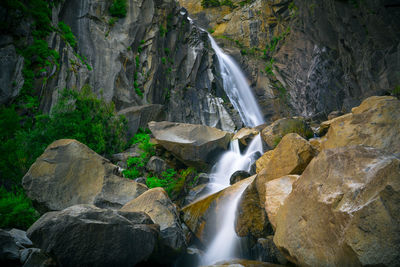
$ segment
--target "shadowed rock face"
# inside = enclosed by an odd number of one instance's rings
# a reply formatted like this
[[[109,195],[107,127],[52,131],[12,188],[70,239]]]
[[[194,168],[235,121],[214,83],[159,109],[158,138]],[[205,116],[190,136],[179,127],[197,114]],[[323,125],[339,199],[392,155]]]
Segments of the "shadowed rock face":
[[[229,104],[224,102],[225,96],[218,72],[218,63],[208,39],[207,33],[203,32],[188,20],[186,10],[180,8],[176,1],[168,0],[162,1],[150,0],[128,1],[126,17],[117,19],[110,25],[111,18],[109,10],[112,1],[89,0],[87,1],[71,0],[58,2],[53,9],[53,25],[56,29],[60,20],[69,25],[78,42],[76,48],[72,48],[59,33],[51,34],[48,39],[49,46],[60,54],[60,67],[46,70],[35,85],[42,96],[39,108],[45,112],[49,112],[59,98],[59,91],[65,88],[79,89],[88,84],[97,95],[102,95],[106,101],[114,101],[117,111],[136,106],[155,104],[161,105],[165,115],[162,119],[192,123],[204,124],[232,131],[241,124],[238,114]],[[14,34],[0,34],[0,54],[2,70],[0,77],[0,103],[6,103],[16,96],[23,83],[21,72],[23,65],[23,58],[14,51],[20,39],[32,39],[28,22],[24,21],[9,23],[25,26],[24,32],[18,29],[9,30]],[[0,15],[8,11],[0,7]],[[42,78],[46,78],[47,82],[42,85]],[[137,93],[139,89],[143,95]],[[78,56],[82,56],[84,62]]]
[[[395,266],[400,264],[400,160],[375,148],[359,146],[323,150],[317,157],[313,159],[299,179],[293,185],[293,189],[279,210],[275,219],[276,227],[274,241],[278,248],[285,253],[289,260],[301,266],[329,265],[346,266],[374,265]]]
[[[208,169],[213,161],[216,155],[220,152],[227,149],[231,137],[230,133],[222,131],[218,129],[202,125],[186,124],[169,122],[163,121],[165,122],[150,122],[148,125],[157,142],[167,150],[173,153],[178,158],[188,165],[199,167],[199,168]]]
[[[231,1],[239,7],[232,9],[226,6],[203,9],[199,0],[180,0],[181,5],[185,7],[196,22],[204,28],[214,30],[213,37],[224,36],[233,39],[217,38],[225,51],[234,57],[244,70],[251,83],[267,121],[290,115],[299,115],[307,117],[324,118],[333,110],[348,112],[368,96],[386,94],[400,84],[400,63],[398,59],[400,51],[399,43],[400,39],[400,11],[397,0],[366,0],[359,4],[348,1],[326,0],[313,3],[300,0],[276,0],[272,1],[256,0],[242,6],[239,0]],[[252,55],[252,47],[262,50],[270,48],[274,38],[281,39],[271,53],[266,53],[274,59],[274,75],[264,72],[268,60],[261,59],[263,53]],[[284,93],[280,88],[285,88]]]
[[[163,188],[154,188],[147,191],[137,198],[129,202],[122,207],[120,211],[131,212],[146,212],[154,222],[160,226],[160,234],[164,248],[161,248],[159,262],[171,262],[175,259],[177,255],[185,250],[187,245],[176,208]]]
[[[61,139],[50,144],[43,154],[36,160],[22,180],[22,184],[29,198],[31,198],[38,211],[42,213],[55,210],[61,210],[70,206],[78,204],[94,204],[100,207],[117,208],[121,207],[126,203],[140,195],[148,189],[146,186],[128,179],[114,175],[117,171],[118,167],[112,164],[106,159],[97,154],[85,145],[75,140],[69,139]]]
[[[156,245],[159,233],[158,226],[153,223],[149,216],[144,213],[116,211],[96,208],[92,205],[77,205],[58,212],[50,212],[45,214],[33,225],[28,230],[28,236],[33,242],[47,253],[53,255],[57,262],[63,266],[132,266],[149,258],[153,251]]]

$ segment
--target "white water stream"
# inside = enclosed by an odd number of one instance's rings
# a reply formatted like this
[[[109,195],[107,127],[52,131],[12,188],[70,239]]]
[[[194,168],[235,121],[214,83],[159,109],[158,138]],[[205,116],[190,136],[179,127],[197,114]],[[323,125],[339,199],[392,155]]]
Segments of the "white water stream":
[[[233,59],[222,51],[213,38],[209,35],[212,46],[218,58],[220,67],[220,72],[223,79],[224,89],[234,107],[238,111],[243,122],[248,127],[254,127],[264,123],[263,117],[253,94],[243,73]],[[260,135],[254,138],[245,151],[241,153],[238,140],[231,141],[229,150],[225,152],[213,167],[210,176],[211,180],[207,188],[208,193],[213,193],[222,190],[230,185],[230,178],[233,173],[239,170],[249,171],[256,158],[256,153],[263,153],[262,143]],[[232,200],[220,210],[224,213],[224,218],[218,226],[218,233],[213,241],[209,244],[205,254],[202,260],[202,264],[209,265],[221,260],[226,260],[235,258],[234,251],[239,241],[235,231],[235,223],[236,211],[239,200],[247,186],[245,183],[239,190]]]

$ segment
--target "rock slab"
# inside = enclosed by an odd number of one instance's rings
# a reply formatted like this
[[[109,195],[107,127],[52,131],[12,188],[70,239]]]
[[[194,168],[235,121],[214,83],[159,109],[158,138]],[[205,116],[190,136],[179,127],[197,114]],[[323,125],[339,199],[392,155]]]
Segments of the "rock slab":
[[[276,217],[276,232],[273,240],[277,246],[285,255],[291,261],[301,266],[357,266],[364,265],[399,266],[400,259],[400,159],[374,148],[361,146],[348,147],[324,150],[313,160],[298,180],[293,185],[293,190],[280,208]]]
[[[49,212],[44,215],[28,229],[27,234],[30,239],[45,252],[53,255],[56,261],[62,266],[132,266],[149,258],[153,251],[156,245],[159,233],[158,226],[153,223],[149,216],[144,213],[129,212],[101,209],[91,205],[77,205],[68,208],[62,211]]]

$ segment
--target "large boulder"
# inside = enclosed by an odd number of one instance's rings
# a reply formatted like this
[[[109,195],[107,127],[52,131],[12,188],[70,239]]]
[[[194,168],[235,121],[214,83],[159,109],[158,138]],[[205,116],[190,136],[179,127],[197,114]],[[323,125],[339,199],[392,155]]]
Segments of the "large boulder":
[[[235,228],[236,233],[241,237],[251,237],[256,239],[264,237],[270,233],[270,228],[268,219],[263,205],[260,204],[258,192],[256,187],[256,183],[253,181],[244,191],[238,204],[237,211],[236,219]]]
[[[305,138],[309,138],[313,136],[313,132],[311,128],[307,123],[304,118],[300,117],[295,117],[293,118],[286,118],[280,119],[276,121],[262,130],[261,134],[263,139],[270,148],[275,148],[280,141],[286,134],[291,133],[296,133]]]
[[[277,246],[286,256],[291,261],[301,266],[358,266],[362,265],[377,266],[400,266],[400,159],[374,148],[361,146],[354,146],[326,150],[322,151],[310,164],[299,179],[293,186],[293,190],[280,208],[276,217],[276,232],[273,240]]]
[[[0,264],[3,266],[14,266],[19,263],[19,248],[16,243],[12,235],[6,231],[1,229],[0,230]]]
[[[127,119],[128,129],[128,138],[132,137],[138,130],[140,128],[146,128],[148,122],[153,121],[159,121],[165,119],[165,114],[163,111],[163,105],[157,104],[146,104],[148,105],[135,106],[124,109],[119,111],[118,114],[123,116]]]
[[[230,183],[231,185],[242,180],[247,178],[251,176],[252,176],[249,172],[241,170],[238,170],[231,175],[230,179]]]
[[[270,158],[267,162],[264,169],[258,173],[256,180],[257,187],[260,197],[260,201],[264,206],[265,200],[265,183],[274,179],[276,179],[286,175],[293,174],[300,175],[312,159],[316,154],[316,151],[307,140],[295,133],[291,133],[283,137],[281,141],[275,149],[274,149]]]
[[[98,208],[92,205],[76,205],[61,211],[46,213],[28,229],[28,237],[45,252],[53,255],[56,261],[62,266],[133,266],[138,263],[147,260],[153,252],[156,245],[159,233],[158,226],[153,223],[149,216],[144,213],[118,211]]]
[[[246,187],[254,181],[255,176],[253,176],[236,183],[218,192],[201,199],[183,208],[182,209],[183,215],[182,217],[184,222],[200,241],[204,244],[209,244],[215,237],[218,230],[216,225],[220,225],[221,220],[223,220],[225,214],[220,212],[221,207],[234,200],[235,196],[240,192],[244,191]]]
[[[273,150],[270,150],[266,152],[256,161],[256,172],[257,174],[261,172],[263,169],[267,167],[268,163],[270,160],[273,154]]]
[[[103,207],[119,208],[131,200],[135,198],[147,190],[146,186],[124,178],[117,176],[118,171],[118,167],[112,164],[106,159],[97,154],[85,145],[75,140],[69,139],[61,139],[50,144],[45,151],[35,162],[30,168],[27,174],[23,177],[22,184],[28,196],[33,202],[38,211],[42,213],[49,211],[60,210],[78,204],[93,204]]]
[[[183,162],[188,165],[200,168],[207,169],[217,154],[222,151],[227,149],[231,137],[230,133],[214,128],[202,125],[178,123],[164,121],[162,122],[150,122],[148,125],[158,143],[173,154]]]
[[[299,178],[299,175],[288,175],[283,177],[269,181],[269,182],[265,183],[265,196],[266,194],[265,203],[265,210],[268,216],[269,221],[275,230],[276,227],[276,216],[278,212],[280,207],[283,205],[285,200],[291,192],[293,183]]]
[[[163,257],[163,261],[166,261],[166,257],[170,257],[172,258],[177,254],[183,252],[186,248],[186,243],[185,238],[177,210],[175,206],[172,202],[163,188],[154,188],[147,191],[135,199],[122,206],[121,211],[132,212],[144,212],[149,215],[152,220],[160,226],[160,233],[163,244],[166,246],[167,250]]]
[[[324,123],[329,129],[327,133],[321,140],[321,149],[328,149],[337,147],[341,147],[353,145],[364,145],[382,149],[394,153],[400,153],[400,102],[397,98],[389,96],[374,96],[368,98],[362,102],[360,106],[353,108],[351,113],[347,114]]]

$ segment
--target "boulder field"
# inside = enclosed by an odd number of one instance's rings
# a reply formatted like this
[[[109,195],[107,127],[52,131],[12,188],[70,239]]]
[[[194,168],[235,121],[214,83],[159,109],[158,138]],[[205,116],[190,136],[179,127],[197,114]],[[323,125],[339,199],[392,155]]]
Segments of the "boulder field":
[[[48,266],[135,266],[170,266],[183,257],[190,262],[196,262],[218,232],[217,227],[225,216],[222,208],[242,192],[236,212],[235,231],[247,244],[243,255],[252,260],[218,262],[211,266],[230,266],[238,263],[244,266],[272,266],[291,264],[302,266],[400,266],[400,163],[398,143],[400,128],[400,101],[394,97],[380,96],[366,99],[349,113],[321,123],[319,132],[326,135],[308,140],[296,133],[296,127],[284,135],[274,149],[266,151],[256,162],[256,174],[248,178],[248,172],[226,189],[198,200],[210,178],[205,173],[198,176],[199,183],[186,193],[184,203],[190,203],[181,209],[171,200],[163,188],[151,188],[122,177],[121,169],[76,140],[63,139],[53,142],[31,167],[23,179],[23,187],[43,216],[25,232],[16,229],[0,231],[1,240],[0,261],[9,264],[44,264]],[[224,151],[232,137],[230,133],[206,126],[167,122],[151,122],[149,126],[158,146],[190,166],[207,166],[211,151]],[[245,129],[236,137],[244,148],[256,132],[263,133],[272,125],[259,129]],[[164,160],[157,155],[148,166],[155,172],[166,168],[157,163]],[[117,160],[127,160],[120,155]]]

